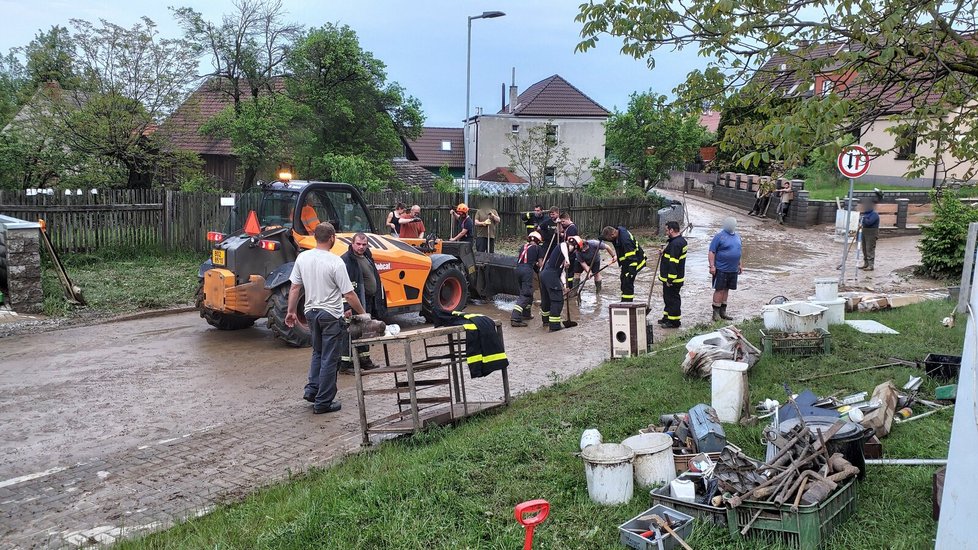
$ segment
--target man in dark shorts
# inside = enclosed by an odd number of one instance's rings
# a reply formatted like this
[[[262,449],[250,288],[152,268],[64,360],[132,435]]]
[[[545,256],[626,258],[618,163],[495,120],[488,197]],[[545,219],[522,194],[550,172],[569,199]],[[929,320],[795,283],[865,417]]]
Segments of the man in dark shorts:
[[[740,235],[736,233],[737,223],[736,218],[728,217],[723,221],[723,228],[712,240],[709,249],[709,270],[712,277],[712,286],[714,290],[712,305],[713,309],[713,321],[728,320],[734,320],[727,313],[727,302],[729,291],[737,289],[738,276],[742,271],[742,241]]]

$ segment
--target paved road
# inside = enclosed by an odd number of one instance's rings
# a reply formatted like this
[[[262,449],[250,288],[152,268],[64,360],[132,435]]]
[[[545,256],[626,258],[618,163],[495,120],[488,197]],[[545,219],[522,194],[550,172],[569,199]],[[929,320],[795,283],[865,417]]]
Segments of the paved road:
[[[341,376],[339,396],[345,406],[340,414],[314,416],[300,397],[310,351],[283,347],[262,327],[222,333],[207,326],[194,312],[160,317],[0,338],[0,547],[78,546],[157,529],[305,469],[327,463],[360,447],[352,377]],[[812,293],[812,277],[835,273],[838,251],[828,228],[802,232],[740,215],[747,247],[743,289],[732,294],[730,310],[736,317],[753,317],[774,294],[800,298]],[[607,356],[607,306],[618,295],[617,275],[612,268],[601,296],[586,290],[579,313],[581,327],[551,335],[537,328],[507,329],[513,393],[527,392],[599,365]],[[690,199],[691,231],[683,321],[688,325],[708,320],[710,314],[706,248],[727,209],[700,199]],[[890,272],[918,262],[913,238],[882,240],[875,286],[900,283]],[[473,309],[505,321],[513,302],[502,299]],[[499,398],[498,380],[475,383],[474,391],[488,397]],[[652,279],[651,268],[639,274],[638,296],[645,297]],[[537,355],[541,349],[560,350],[544,359]],[[406,326],[418,320],[400,319]]]

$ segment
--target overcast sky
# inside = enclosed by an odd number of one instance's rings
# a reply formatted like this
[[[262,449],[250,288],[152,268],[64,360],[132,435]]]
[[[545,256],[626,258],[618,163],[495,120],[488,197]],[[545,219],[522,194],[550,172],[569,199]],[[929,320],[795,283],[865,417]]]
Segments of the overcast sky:
[[[629,93],[651,89],[667,95],[699,61],[692,51],[661,54],[655,70],[651,72],[643,62],[620,55],[618,42],[606,37],[595,51],[574,53],[581,26],[574,21],[579,0],[345,0],[283,0],[292,20],[314,27],[331,21],[349,25],[357,32],[364,47],[387,64],[389,76],[421,101],[429,126],[460,126],[465,114],[465,71],[466,17],[487,10],[504,10],[506,17],[473,21],[472,106],[497,111],[501,105],[500,83],[510,81],[512,68],[516,67],[516,80],[521,92],[532,83],[558,73],[608,109],[626,106]],[[168,1],[122,0],[0,0],[0,47],[2,51],[28,43],[39,29],[46,29],[57,24],[66,25],[71,17],[95,21],[100,18],[128,26],[144,15],[156,21],[163,35],[178,35],[178,29],[167,8]],[[172,5],[190,5],[214,21],[232,8],[230,0],[174,0]]]

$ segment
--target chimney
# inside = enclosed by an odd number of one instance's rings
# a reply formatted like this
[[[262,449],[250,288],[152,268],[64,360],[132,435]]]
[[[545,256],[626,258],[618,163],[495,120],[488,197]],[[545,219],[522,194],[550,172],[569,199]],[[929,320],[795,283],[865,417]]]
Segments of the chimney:
[[[518,97],[518,89],[515,82],[515,67],[513,67],[512,72],[512,83],[509,89],[509,112],[511,115],[514,111],[517,103]]]
[[[501,107],[500,112],[504,112],[506,109],[506,87],[505,82],[501,82]]]

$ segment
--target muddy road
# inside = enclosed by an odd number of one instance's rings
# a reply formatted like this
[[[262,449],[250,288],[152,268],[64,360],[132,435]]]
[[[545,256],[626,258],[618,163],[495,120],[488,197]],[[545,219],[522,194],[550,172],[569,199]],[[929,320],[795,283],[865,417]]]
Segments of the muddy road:
[[[180,517],[180,506],[200,508],[279,478],[287,470],[316,465],[356,448],[358,421],[353,376],[340,375],[339,398],[345,407],[339,414],[314,416],[301,397],[310,351],[281,346],[262,325],[236,332],[220,332],[206,325],[194,312],[0,338],[0,502],[0,540],[29,547],[45,536],[72,545],[79,530],[122,523],[118,513],[150,530]],[[619,296],[617,268],[608,268],[601,295],[590,284],[573,314],[581,326],[550,335],[540,327],[538,306],[529,328],[510,328],[508,321],[512,298],[469,308],[504,321],[513,394],[530,391],[597,366],[608,356],[607,306]],[[745,243],[745,268],[740,290],[732,292],[728,311],[737,318],[753,317],[775,295],[801,299],[813,293],[813,277],[835,276],[841,250],[829,228],[801,231],[738,214]],[[690,231],[683,313],[684,326],[708,321],[711,315],[707,247],[723,218],[735,212],[702,199],[688,198]],[[919,261],[915,237],[880,240],[876,273],[858,283],[878,290],[936,286],[931,281],[907,280],[900,274]],[[76,474],[86,506],[65,513],[64,502],[45,508],[36,497],[69,483],[59,477],[92,463],[107,464],[94,481]],[[637,279],[637,301],[646,300],[653,279],[652,260]],[[266,460],[266,469],[248,466],[266,454],[272,440],[284,466]],[[473,387],[488,397],[500,398],[496,379]],[[405,331],[421,323],[418,316],[403,316],[397,320]],[[661,315],[661,292],[653,292],[652,316]],[[196,490],[194,483],[204,484],[200,498],[186,497]],[[180,481],[180,499],[168,488]],[[160,457],[160,463],[135,457]],[[146,477],[155,466],[159,475]],[[666,334],[656,326],[657,339]]]

